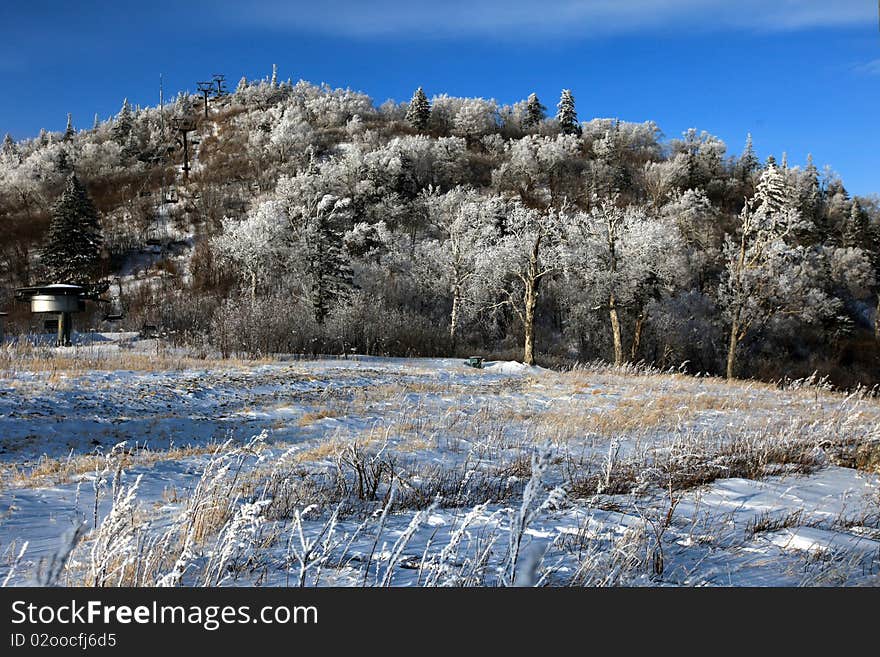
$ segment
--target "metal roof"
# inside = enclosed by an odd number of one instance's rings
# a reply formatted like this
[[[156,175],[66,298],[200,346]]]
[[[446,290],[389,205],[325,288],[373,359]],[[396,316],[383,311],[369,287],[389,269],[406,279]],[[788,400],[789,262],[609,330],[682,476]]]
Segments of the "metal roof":
[[[76,296],[85,299],[97,300],[98,296],[109,288],[109,283],[96,283],[92,284],[75,285],[71,284],[53,284],[41,285],[17,288],[15,291],[15,298],[20,301],[26,301],[37,295],[72,296]]]

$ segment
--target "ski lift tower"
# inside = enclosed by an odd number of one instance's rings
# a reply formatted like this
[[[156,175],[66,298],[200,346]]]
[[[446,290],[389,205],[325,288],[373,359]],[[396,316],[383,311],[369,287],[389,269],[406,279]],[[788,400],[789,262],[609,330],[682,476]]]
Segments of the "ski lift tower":
[[[52,314],[57,315],[57,345],[62,346],[70,346],[73,326],[72,314],[84,311],[86,301],[104,301],[98,296],[108,289],[109,285],[105,283],[80,285],[70,284],[55,284],[18,288],[15,292],[15,296],[18,301],[26,301],[30,303],[32,314]]]
[[[204,116],[207,120],[209,116],[208,107],[208,99],[210,94],[214,92],[215,84],[213,80],[211,81],[203,81],[197,82],[198,91],[203,95],[204,111]]]
[[[188,133],[195,130],[195,123],[191,118],[185,117],[176,117],[172,119],[172,124],[174,128],[180,135],[177,142],[183,150],[184,157],[182,169],[185,181],[188,179],[190,169],[189,158],[189,144]]]
[[[216,88],[215,97],[219,98],[227,95],[227,91],[225,79],[225,75],[221,74],[213,74],[212,78],[212,83],[216,84]]]

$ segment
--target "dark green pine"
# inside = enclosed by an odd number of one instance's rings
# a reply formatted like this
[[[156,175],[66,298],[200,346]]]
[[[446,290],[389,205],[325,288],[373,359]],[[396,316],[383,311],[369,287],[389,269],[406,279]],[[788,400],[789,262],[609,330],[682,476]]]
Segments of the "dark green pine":
[[[49,226],[44,247],[41,253],[41,262],[47,282],[72,284],[92,282],[97,276],[99,268],[102,239],[97,212],[86,190],[74,173],[67,178],[65,189],[52,209],[52,219]]]

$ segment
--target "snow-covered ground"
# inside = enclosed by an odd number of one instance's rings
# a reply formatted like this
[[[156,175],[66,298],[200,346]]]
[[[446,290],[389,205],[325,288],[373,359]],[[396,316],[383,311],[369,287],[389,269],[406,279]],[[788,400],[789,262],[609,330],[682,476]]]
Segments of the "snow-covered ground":
[[[189,363],[179,368],[23,369],[0,370],[0,575],[11,583],[295,585],[487,585],[510,584],[740,585],[877,584],[880,570],[880,452],[880,402],[862,395],[843,396],[807,384],[786,389],[648,372],[625,372],[597,366],[561,373],[504,361],[473,370],[458,359],[403,359],[358,357],[345,360]],[[131,336],[109,336],[91,346],[111,359],[135,350],[148,355],[155,345]]]

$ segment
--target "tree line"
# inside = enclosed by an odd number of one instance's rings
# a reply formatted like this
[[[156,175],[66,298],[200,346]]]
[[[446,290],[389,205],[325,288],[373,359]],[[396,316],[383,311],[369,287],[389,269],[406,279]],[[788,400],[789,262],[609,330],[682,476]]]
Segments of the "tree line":
[[[844,384],[878,382],[880,275],[877,198],[853,198],[830,168],[821,173],[811,159],[802,165],[757,157],[749,136],[740,155],[730,155],[720,139],[695,129],[667,142],[654,122],[630,123],[614,119],[579,121],[572,91],[564,89],[552,117],[535,94],[512,106],[481,98],[429,97],[420,87],[409,102],[377,105],[361,93],[275,79],[240,82],[235,93],[216,101],[207,120],[196,111],[197,98],[183,94],[165,108],[133,108],[126,102],[118,115],[87,130],[3,143],[0,203],[7,224],[50,222],[55,200],[74,171],[95,198],[103,230],[102,263],[91,275],[122,274],[158,224],[168,228],[186,248],[154,264],[147,283],[122,287],[130,322],[166,323],[178,338],[227,352],[328,351],[351,350],[407,355],[475,352],[514,356],[526,362],[603,358],[619,363],[641,361],[717,374],[768,378],[822,371]],[[10,281],[50,276],[45,229],[37,236],[11,232],[2,240],[4,272]],[[167,116],[194,116],[200,138],[197,167],[186,185],[174,170],[180,155],[168,150]],[[172,184],[182,200],[172,206],[161,202]]]

